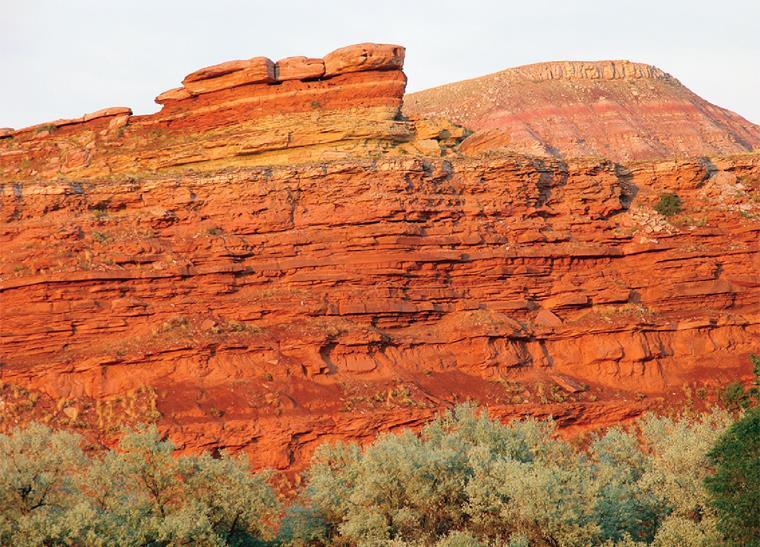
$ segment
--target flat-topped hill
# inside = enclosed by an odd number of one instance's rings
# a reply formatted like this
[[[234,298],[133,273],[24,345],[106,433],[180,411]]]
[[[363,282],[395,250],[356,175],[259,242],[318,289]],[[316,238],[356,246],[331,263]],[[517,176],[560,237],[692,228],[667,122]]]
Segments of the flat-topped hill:
[[[596,156],[621,161],[733,154],[749,152],[760,147],[760,127],[729,111],[709,103],[695,94],[670,75],[653,66],[625,61],[599,61],[595,62],[554,62],[533,64],[409,94],[404,99],[404,113],[410,117],[444,116],[476,132],[461,146],[464,152],[470,154],[497,149],[543,156],[572,157]]]

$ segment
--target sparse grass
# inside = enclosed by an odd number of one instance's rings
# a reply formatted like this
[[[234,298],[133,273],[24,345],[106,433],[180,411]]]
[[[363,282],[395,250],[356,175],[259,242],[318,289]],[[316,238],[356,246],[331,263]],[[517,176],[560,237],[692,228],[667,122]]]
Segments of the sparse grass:
[[[221,418],[225,413],[223,410],[219,409],[215,406],[212,406],[209,410],[209,414],[217,418]]]
[[[264,330],[255,324],[239,321],[232,320],[213,326],[210,330],[211,333],[216,334],[232,333],[251,334],[256,334],[260,333]]]
[[[617,317],[636,317],[642,319],[652,316],[652,312],[645,306],[639,303],[628,302],[620,305],[599,305],[593,307],[593,311],[605,320],[610,321]]]
[[[358,393],[355,386],[347,390],[350,392],[344,401],[344,410],[350,411],[364,407],[375,408],[429,408],[430,404],[427,400],[418,400],[415,396],[416,385],[412,384],[397,383],[384,389],[380,389],[368,394],[366,393],[369,386],[365,385]]]
[[[702,218],[683,216],[678,221],[678,225],[684,226],[703,227],[707,225],[707,219],[703,217]]]
[[[554,401],[560,403],[565,402],[567,398],[567,394],[559,385],[555,384],[551,384],[549,390],[549,397]]]
[[[104,243],[108,241],[109,239],[108,235],[102,232],[98,231],[92,231],[91,235],[92,235],[93,240],[100,243]]]
[[[157,392],[152,386],[140,386],[114,398],[102,400],[100,399],[95,402],[95,416],[99,430],[108,433],[115,433],[120,431],[123,426],[138,423],[153,423],[159,420],[161,415],[157,408]]]
[[[160,334],[178,330],[187,330],[190,324],[189,318],[182,316],[177,316],[170,319],[166,321],[160,326],[158,328],[156,332]]]
[[[527,402],[525,398],[526,387],[518,382],[508,380],[504,378],[500,378],[498,381],[506,393],[508,401],[512,404],[521,404]]]
[[[45,125],[40,127],[35,130],[35,134],[39,134],[47,131],[47,132],[52,134],[57,128],[53,125]]]

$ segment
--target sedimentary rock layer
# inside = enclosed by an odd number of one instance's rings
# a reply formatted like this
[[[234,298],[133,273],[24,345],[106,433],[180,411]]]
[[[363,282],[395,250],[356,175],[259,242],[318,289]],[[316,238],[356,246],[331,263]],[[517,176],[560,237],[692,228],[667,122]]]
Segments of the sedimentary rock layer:
[[[671,76],[652,66],[624,61],[538,63],[410,94],[406,97],[404,111],[409,116],[444,116],[476,132],[461,147],[466,153],[475,154],[498,149],[543,156],[570,157],[596,156],[621,161],[695,157],[744,153],[760,148],[760,127],[729,111],[711,104],[696,95]]]
[[[709,392],[746,371],[747,354],[758,346],[758,223],[744,216],[747,190],[756,191],[760,161],[756,156],[730,161],[642,164],[626,171],[609,163],[561,163],[510,157],[482,161],[407,159],[341,162],[295,168],[234,168],[217,171],[86,180],[32,181],[2,187],[2,380],[6,385],[6,405],[5,425],[36,414],[93,431],[106,440],[124,420],[155,419],[186,449],[228,447],[248,449],[257,465],[287,466],[302,462],[319,440],[367,437],[381,429],[422,421],[437,409],[469,398],[483,402],[505,415],[552,414],[568,425],[600,425],[636,414],[662,397],[684,398],[684,389]],[[668,189],[685,196],[686,213],[669,223],[650,208],[659,193]]]
[[[60,120],[0,134],[0,175],[5,181],[35,178],[88,178],[120,174],[138,174],[188,168],[211,170],[236,165],[276,165],[377,155],[385,151],[409,153],[441,149],[435,134],[418,140],[413,124],[398,119],[407,77],[401,71],[404,50],[399,46],[363,44],[339,50],[322,59],[285,59],[276,64],[263,57],[224,63],[197,71],[185,77],[183,87],[160,94],[156,100],[164,105],[157,115],[133,116],[128,108],[111,108],[70,120]],[[323,76],[325,63],[331,70]]]
[[[121,425],[155,421],[184,450],[227,449],[247,451],[255,466],[297,470],[320,442],[339,439],[368,440],[381,431],[419,425],[444,408],[468,400],[484,403],[496,417],[554,416],[567,431],[618,423],[651,408],[714,400],[721,385],[749,374],[748,353],[759,350],[758,207],[760,155],[621,165],[601,160],[563,161],[505,154],[473,159],[457,151],[464,130],[440,120],[398,120],[404,84],[397,46],[362,46],[320,59],[292,58],[272,64],[275,82],[240,83],[240,72],[270,68],[266,61],[234,61],[192,73],[184,84],[222,79],[234,87],[201,92],[184,87],[165,95],[161,113],[142,117],[115,110],[88,121],[15,133],[0,142],[0,430],[34,419],[85,432],[91,441],[112,444]],[[665,191],[682,197],[684,211],[666,219],[651,208]]]

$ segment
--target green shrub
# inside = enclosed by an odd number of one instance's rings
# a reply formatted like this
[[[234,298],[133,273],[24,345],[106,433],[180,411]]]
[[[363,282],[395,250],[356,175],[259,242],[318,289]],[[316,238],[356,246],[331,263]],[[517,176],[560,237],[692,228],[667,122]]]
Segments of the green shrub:
[[[718,514],[718,528],[733,545],[752,546],[760,546],[760,466],[760,407],[754,407],[746,412],[743,418],[731,426],[719,440],[708,454],[709,461],[715,468],[715,474],[706,478],[705,483],[711,498],[711,504]]]
[[[680,197],[673,193],[665,193],[660,196],[659,201],[655,204],[654,209],[660,214],[667,217],[677,214],[682,210],[682,201]]]
[[[720,392],[718,397],[723,404],[731,411],[737,411],[747,407],[750,401],[750,397],[741,382],[736,381],[725,386]]]
[[[104,243],[108,241],[109,239],[108,235],[102,232],[98,231],[92,231],[92,236],[93,240],[100,243]]]
[[[760,404],[760,356],[753,354],[750,356],[750,360],[753,366],[754,380],[752,388],[749,391],[748,396],[754,400],[756,404]]]

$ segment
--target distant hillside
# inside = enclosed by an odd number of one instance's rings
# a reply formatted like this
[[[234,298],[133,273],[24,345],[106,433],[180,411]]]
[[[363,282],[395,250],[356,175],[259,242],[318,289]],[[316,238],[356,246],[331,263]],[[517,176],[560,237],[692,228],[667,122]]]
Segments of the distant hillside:
[[[760,127],[732,112],[709,103],[692,92],[670,75],[652,66],[624,61],[601,61],[597,62],[562,62],[542,63],[509,69],[482,77],[450,84],[410,94],[405,97],[404,113],[409,116],[444,116],[476,132],[462,146],[463,151],[473,153],[500,148],[528,154],[564,157],[600,156],[620,161],[744,153],[760,148]]]

